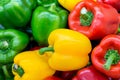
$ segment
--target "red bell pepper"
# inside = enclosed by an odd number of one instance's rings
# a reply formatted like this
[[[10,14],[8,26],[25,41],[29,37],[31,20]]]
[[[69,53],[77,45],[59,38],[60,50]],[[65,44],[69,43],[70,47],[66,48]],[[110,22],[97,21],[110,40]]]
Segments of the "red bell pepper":
[[[119,26],[120,24],[120,12],[118,17],[119,19]]]
[[[91,40],[96,40],[101,39],[105,36],[109,34],[115,34],[117,31],[119,25],[118,14],[117,10],[111,6],[106,4],[99,4],[99,3],[92,0],[84,0],[80,2],[74,7],[73,11],[70,12],[68,19],[69,28],[73,30],[75,30],[84,34]]]
[[[120,0],[97,0],[97,2],[104,3],[110,5],[116,9],[118,11],[120,11]]]
[[[95,68],[104,74],[112,78],[120,78],[120,36],[118,35],[108,35],[102,39],[99,45],[98,45],[92,50],[91,59],[93,66],[95,66]]]
[[[77,74],[72,80],[108,80],[108,77],[103,74],[94,68],[95,67],[91,65],[91,66],[86,67],[78,71]]]

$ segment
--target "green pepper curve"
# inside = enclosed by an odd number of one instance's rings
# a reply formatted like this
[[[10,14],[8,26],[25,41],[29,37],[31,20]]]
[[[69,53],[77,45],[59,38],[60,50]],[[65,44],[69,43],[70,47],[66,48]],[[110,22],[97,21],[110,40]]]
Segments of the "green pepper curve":
[[[13,61],[14,56],[23,50],[27,45],[29,41],[29,39],[28,35],[18,30],[12,29],[4,29],[0,30],[0,63],[2,64],[6,64],[10,62],[14,62]]]
[[[32,9],[34,9],[36,7],[37,3],[37,1],[35,0],[0,0],[0,24],[4,26],[6,28],[12,28],[25,27],[26,23],[27,24],[31,17],[32,13]]]
[[[58,6],[55,5],[57,4],[53,4],[49,7],[45,7],[41,6],[37,7],[33,13],[31,23],[32,30],[34,39],[38,42],[39,45],[48,45],[48,37],[51,31],[52,31],[59,28],[63,28],[67,27],[67,21],[68,15],[68,11],[67,11],[64,9]]]

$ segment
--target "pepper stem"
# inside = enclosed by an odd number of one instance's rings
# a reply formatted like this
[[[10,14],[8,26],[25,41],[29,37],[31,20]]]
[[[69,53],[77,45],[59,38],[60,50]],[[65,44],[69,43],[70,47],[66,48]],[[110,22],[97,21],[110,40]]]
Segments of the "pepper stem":
[[[48,51],[50,51],[54,52],[54,51],[53,47],[44,47],[39,50],[39,54],[41,54],[41,55]]]
[[[56,4],[54,3],[50,5],[49,10],[49,11],[57,13],[55,12],[57,12],[56,9]]]
[[[3,74],[4,72],[5,77],[10,78],[11,77],[7,69],[7,66],[5,65],[2,66]]]
[[[17,72],[20,77],[22,77],[23,73],[24,75],[24,70],[19,66],[17,64],[13,64],[13,71]]]
[[[80,22],[82,26],[90,26],[92,22],[93,18],[93,14],[90,10],[89,12],[85,7],[83,7],[80,12]]]
[[[105,56],[106,62],[103,66],[106,70],[110,70],[111,65],[113,64],[117,64],[120,60],[120,55],[117,50],[108,50]]]
[[[8,42],[5,40],[1,40],[0,43],[0,49],[3,50],[7,49],[9,46]]]
[[[104,68],[107,70],[109,70],[111,65],[112,65],[112,63],[115,57],[115,54],[111,54],[104,65]]]

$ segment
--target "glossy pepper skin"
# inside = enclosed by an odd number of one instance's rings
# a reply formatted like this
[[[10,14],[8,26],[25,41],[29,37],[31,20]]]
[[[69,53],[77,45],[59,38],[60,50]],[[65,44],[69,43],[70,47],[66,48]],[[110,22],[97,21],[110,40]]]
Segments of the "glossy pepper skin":
[[[104,74],[112,78],[120,78],[120,73],[119,75],[120,71],[120,43],[119,45],[120,41],[120,36],[118,35],[109,35],[105,37],[101,40],[100,44],[95,47],[92,51],[91,58],[93,66],[95,66],[95,68]]]
[[[104,3],[110,5],[115,8],[119,13],[120,9],[120,0],[96,0],[97,2]]]
[[[84,0],[73,0],[75,1],[69,0],[58,0],[59,4],[62,6],[70,12],[73,10],[74,10],[74,8],[76,5],[78,3]],[[92,0],[95,1],[97,0]]]
[[[82,69],[78,70],[77,74],[76,74],[72,80],[108,80],[108,77],[101,73],[97,70],[94,68],[95,67],[91,65],[91,66],[86,67]]]
[[[58,0],[59,4],[69,11],[71,12],[74,8],[77,3],[81,1],[84,1],[82,0],[73,0],[75,1],[69,0]]]
[[[29,41],[29,39],[28,35],[20,31],[13,29],[4,29],[2,30],[1,28],[0,33],[0,63],[5,64],[11,62],[13,62],[13,57],[14,59],[15,55],[22,51],[27,45]]]
[[[119,26],[120,24],[120,12],[119,14]]]
[[[68,29],[57,29],[53,31],[50,34],[48,39],[49,45],[50,46],[46,47],[40,49],[40,53],[44,54],[44,53],[48,51],[52,52],[52,54],[48,61],[49,64],[51,68],[52,68],[59,71],[67,71],[74,70],[82,68],[88,64],[89,58],[88,54],[90,53],[91,49],[91,43],[89,39],[84,35],[76,31],[75,31]]]
[[[48,45],[48,37],[51,31],[52,31],[59,28],[65,28],[67,25],[68,12],[60,7],[59,7],[54,4],[53,4],[49,7],[43,7],[41,6],[37,7],[33,13],[32,18],[31,24],[32,28],[33,34],[34,39],[38,42],[39,45]]]
[[[25,27],[25,26],[28,22],[30,19],[33,7],[34,9],[35,7],[37,2],[35,1],[37,0],[0,0],[0,24],[1,24],[6,28],[20,28]]]
[[[20,53],[19,54],[15,56],[13,65],[12,70],[12,71],[14,75],[14,80],[44,80],[46,77],[51,76],[55,73],[55,72],[56,71],[51,68],[50,67],[48,64],[49,55],[51,54],[47,53],[49,54],[39,55],[39,54],[38,50],[34,50],[36,51],[27,51]]]
[[[85,35],[91,40],[97,40],[101,39],[105,36],[109,34],[115,34],[117,31],[119,24],[118,16],[118,12],[115,10],[117,9],[115,9],[109,5],[105,4],[100,4],[94,1],[90,0],[85,0],[80,2],[75,6],[75,7],[73,11],[69,14],[68,20],[69,28],[73,30],[77,31],[84,34]]]
[[[53,4],[59,5],[58,0],[37,0],[37,4],[41,6],[48,7],[52,5]]]

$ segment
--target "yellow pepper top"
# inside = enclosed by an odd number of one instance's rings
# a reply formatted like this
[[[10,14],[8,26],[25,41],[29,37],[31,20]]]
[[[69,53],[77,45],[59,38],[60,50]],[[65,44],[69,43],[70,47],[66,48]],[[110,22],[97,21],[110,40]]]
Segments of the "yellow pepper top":
[[[51,56],[48,61],[49,61],[49,65],[52,66],[50,67],[56,70],[62,71],[66,71],[79,69],[87,65],[89,60],[89,58],[88,54],[90,53],[91,49],[92,49],[90,40],[84,35],[76,31],[71,30],[67,29],[57,29],[53,31],[52,31],[49,36],[48,40],[49,46],[48,48],[53,48],[53,52]],[[45,49],[43,48],[41,48],[40,51],[44,53]]]
[[[59,4],[69,11],[71,12],[74,8],[76,4],[84,0],[58,0]],[[95,1],[97,0],[93,0]]]
[[[83,1],[81,0],[73,0],[75,1],[71,0],[58,0],[58,1],[60,4],[61,5],[69,11],[72,11],[74,7],[78,2]]]
[[[38,50],[34,50],[36,51],[27,51],[20,53],[19,54],[15,56],[14,61],[14,63],[12,69],[13,74],[15,75],[14,80],[45,80],[43,79],[49,76],[52,76],[55,72],[55,70],[51,69],[49,65],[48,64],[48,59],[50,55],[47,54],[41,55],[40,56]]]

